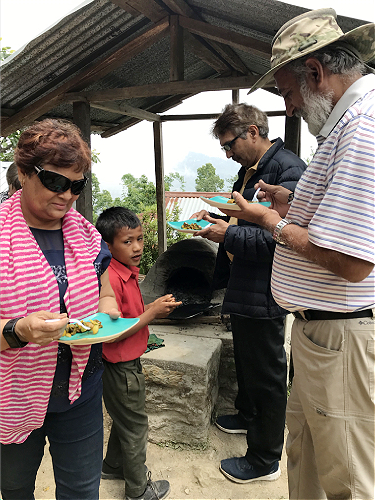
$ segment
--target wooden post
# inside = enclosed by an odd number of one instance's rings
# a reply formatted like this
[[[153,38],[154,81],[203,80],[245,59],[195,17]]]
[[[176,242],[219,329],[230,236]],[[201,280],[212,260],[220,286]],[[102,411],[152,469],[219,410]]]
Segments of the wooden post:
[[[286,116],[285,125],[285,148],[290,150],[299,156],[300,155],[301,137],[301,118],[296,117],[294,116],[290,117]]]
[[[239,89],[232,89],[232,104],[238,104],[239,102]]]
[[[184,80],[184,55],[183,32],[183,28],[179,24],[179,15],[171,15],[170,18],[170,81],[175,81]]]
[[[156,187],[157,211],[158,239],[158,252],[160,256],[167,248],[166,225],[165,189],[164,184],[164,173],[163,154],[162,131],[162,122],[153,122],[154,142],[155,169]]]
[[[91,142],[90,138],[91,130],[90,107],[89,102],[83,102],[77,101],[73,103],[73,121],[81,131],[83,137],[91,149]],[[85,218],[91,222],[93,222],[92,193],[92,183],[91,172],[84,174],[89,177],[88,182],[84,190],[81,194],[76,203],[76,208]]]

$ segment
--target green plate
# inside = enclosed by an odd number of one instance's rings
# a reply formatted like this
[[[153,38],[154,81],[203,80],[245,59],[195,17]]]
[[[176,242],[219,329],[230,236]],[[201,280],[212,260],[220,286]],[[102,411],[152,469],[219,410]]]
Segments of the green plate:
[[[104,313],[97,313],[88,317],[81,319],[81,321],[87,321],[97,319],[102,323],[103,328],[100,328],[97,334],[94,334],[90,331],[75,334],[70,337],[63,336],[58,341],[62,343],[74,345],[88,345],[108,341],[116,338],[121,335],[139,322],[139,318],[119,318],[115,320],[111,319],[109,315]]]
[[[208,198],[201,196],[200,198],[205,202],[210,205],[216,207],[220,209],[225,208],[223,209],[237,210],[241,210],[240,208],[237,204],[233,203],[228,203],[229,198],[228,198],[221,196],[217,196],[212,198]],[[251,203],[258,203],[267,207],[268,207],[272,204],[269,202],[248,202]]]
[[[201,226],[202,230],[203,229],[211,225],[211,223],[202,219],[203,220],[197,221],[197,219],[195,218],[183,221],[168,221],[168,225],[174,229],[180,232],[187,233],[194,233],[199,230],[197,229],[183,229],[182,226],[185,223],[191,224],[196,223]]]

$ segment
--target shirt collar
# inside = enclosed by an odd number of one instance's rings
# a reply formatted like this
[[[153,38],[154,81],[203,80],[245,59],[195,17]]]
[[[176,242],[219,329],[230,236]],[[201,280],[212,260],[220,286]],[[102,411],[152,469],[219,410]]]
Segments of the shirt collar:
[[[350,86],[335,105],[325,124],[319,133],[319,136],[323,136],[325,139],[329,135],[343,115],[344,115],[348,108],[353,105],[356,101],[362,97],[368,92],[375,89],[375,74],[369,74],[360,78]]]
[[[138,279],[139,273],[139,268],[136,266],[127,266],[113,258],[112,259],[110,265],[119,275],[126,283],[131,277]]]

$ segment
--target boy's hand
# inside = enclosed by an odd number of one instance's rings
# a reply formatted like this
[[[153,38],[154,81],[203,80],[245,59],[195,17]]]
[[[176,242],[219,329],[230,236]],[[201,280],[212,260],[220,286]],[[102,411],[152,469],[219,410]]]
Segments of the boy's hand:
[[[116,320],[114,319],[118,319],[121,316],[121,312],[117,309],[116,308],[112,308],[105,311],[100,311],[102,312],[109,315],[111,319]]]
[[[169,315],[174,309],[182,304],[182,301],[177,302],[171,293],[161,297],[155,300],[150,306],[152,308],[156,318],[163,318]]]

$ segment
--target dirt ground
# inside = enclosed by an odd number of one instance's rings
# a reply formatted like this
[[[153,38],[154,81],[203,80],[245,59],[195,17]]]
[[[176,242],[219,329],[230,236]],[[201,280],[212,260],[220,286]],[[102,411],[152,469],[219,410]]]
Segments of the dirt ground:
[[[212,499],[288,499],[288,493],[285,450],[280,464],[281,470],[281,477],[275,481],[263,481],[246,484],[237,484],[226,479],[218,469],[220,460],[235,456],[244,456],[246,449],[246,439],[244,435],[232,435],[224,433],[212,425],[210,429],[208,447],[204,450],[194,450],[183,448],[179,446],[161,446],[152,443],[148,444],[147,460],[146,464],[152,472],[152,480],[167,479],[171,485],[171,491],[168,498],[170,500],[182,499],[187,500]],[[35,495],[35,499],[54,499],[54,483],[51,460],[46,447],[46,453],[38,474]],[[124,498],[124,482],[120,480],[102,480],[100,488],[100,500],[115,500]],[[108,429],[109,423],[105,418],[105,447],[108,437]]]

